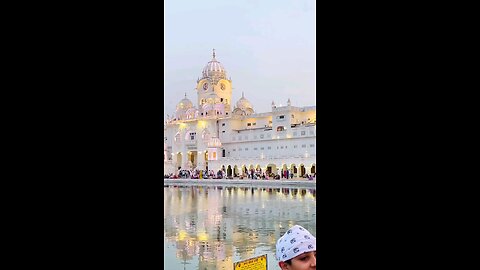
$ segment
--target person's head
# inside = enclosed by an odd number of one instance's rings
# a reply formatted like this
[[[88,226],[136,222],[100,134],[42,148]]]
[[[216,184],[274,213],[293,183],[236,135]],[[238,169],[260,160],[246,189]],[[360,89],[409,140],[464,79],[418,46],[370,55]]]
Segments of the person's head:
[[[316,269],[316,238],[302,226],[296,225],[288,230],[282,237],[278,239],[276,246],[276,257],[279,262],[279,267],[283,270],[301,270]]]

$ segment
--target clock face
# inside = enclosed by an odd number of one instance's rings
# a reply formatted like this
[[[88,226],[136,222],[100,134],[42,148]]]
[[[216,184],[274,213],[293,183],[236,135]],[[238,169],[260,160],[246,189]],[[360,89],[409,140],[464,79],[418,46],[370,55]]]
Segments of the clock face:
[[[203,85],[203,89],[206,90],[208,89],[208,83],[204,83]]]
[[[220,87],[221,87],[221,90],[225,90],[225,84],[222,83]]]

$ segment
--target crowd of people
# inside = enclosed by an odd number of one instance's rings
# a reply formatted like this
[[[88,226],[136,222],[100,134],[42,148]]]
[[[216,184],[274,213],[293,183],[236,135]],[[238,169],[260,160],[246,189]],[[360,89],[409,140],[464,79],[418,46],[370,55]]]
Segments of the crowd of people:
[[[215,174],[214,170],[207,170],[193,169],[189,170],[185,169],[180,169],[175,173],[171,173],[163,176],[164,178],[173,179],[232,179],[236,178],[241,179],[264,180],[278,180],[298,178],[305,178],[309,180],[315,180],[316,176],[316,173],[310,174],[306,174],[300,177],[295,177],[294,173],[290,170],[282,170],[275,173],[268,171],[264,171],[260,168],[256,169],[251,169],[249,170],[245,169],[242,174],[236,173],[228,175],[224,170],[218,170]]]
[[[217,174],[212,170],[205,170],[193,169],[189,170],[185,169],[179,169],[176,174],[172,173],[163,176],[165,177],[163,178],[176,179],[215,179],[224,178],[222,173],[221,171],[217,172]]]

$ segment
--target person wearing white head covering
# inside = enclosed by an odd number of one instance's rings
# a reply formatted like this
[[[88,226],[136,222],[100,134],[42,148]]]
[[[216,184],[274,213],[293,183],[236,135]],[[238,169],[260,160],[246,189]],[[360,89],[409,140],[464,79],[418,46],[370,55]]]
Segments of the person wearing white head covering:
[[[279,262],[279,267],[283,270],[301,270],[316,269],[316,238],[302,226],[296,225],[288,230],[282,237],[278,239],[276,246],[276,258]]]

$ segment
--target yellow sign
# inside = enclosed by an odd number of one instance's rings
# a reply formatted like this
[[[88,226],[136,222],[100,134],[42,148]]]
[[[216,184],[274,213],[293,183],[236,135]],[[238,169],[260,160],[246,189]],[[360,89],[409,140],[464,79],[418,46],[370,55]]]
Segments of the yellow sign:
[[[256,257],[246,260],[234,263],[234,270],[267,270],[267,254],[264,255]]]

